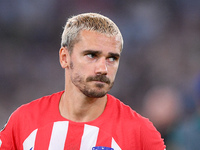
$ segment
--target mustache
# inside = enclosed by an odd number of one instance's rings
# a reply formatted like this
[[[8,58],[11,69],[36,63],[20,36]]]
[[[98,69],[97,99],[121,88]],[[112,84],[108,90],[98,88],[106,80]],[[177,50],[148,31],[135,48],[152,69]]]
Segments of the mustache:
[[[112,83],[111,82],[110,79],[105,76],[107,75],[98,75],[96,76],[91,76],[86,79],[87,82],[93,81],[97,81],[104,82],[108,84]]]

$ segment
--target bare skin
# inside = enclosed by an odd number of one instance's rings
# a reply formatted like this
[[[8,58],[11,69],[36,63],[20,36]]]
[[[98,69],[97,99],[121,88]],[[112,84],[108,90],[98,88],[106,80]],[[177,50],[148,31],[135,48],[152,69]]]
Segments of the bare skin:
[[[111,89],[114,82],[118,67],[119,63],[120,53],[120,42],[115,39],[117,38],[113,36],[109,36],[93,31],[82,30],[80,34],[80,41],[74,45],[73,51],[71,55],[69,53],[67,47],[61,47],[59,54],[61,67],[65,69],[65,91],[62,96],[60,101],[59,108],[60,112],[63,117],[76,122],[86,122],[94,120],[100,116],[103,112],[105,108],[107,102],[107,98],[106,93]]]

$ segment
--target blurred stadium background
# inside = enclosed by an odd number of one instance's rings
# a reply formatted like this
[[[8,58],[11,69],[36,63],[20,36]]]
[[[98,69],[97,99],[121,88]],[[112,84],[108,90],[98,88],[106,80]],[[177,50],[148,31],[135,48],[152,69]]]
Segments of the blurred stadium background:
[[[139,1],[133,0],[37,0],[32,1],[28,0],[0,0],[0,128],[4,126],[11,113],[21,105],[43,96],[60,91],[64,89],[64,73],[59,64],[58,51],[59,53],[62,29],[68,17],[85,12],[95,12],[100,13],[109,17],[119,26],[125,41],[120,65],[115,84],[110,93],[117,97],[126,104],[130,105],[133,109],[151,120],[160,132],[165,140],[168,150],[195,150],[199,149],[200,145],[199,141],[200,137],[200,0],[143,0]]]

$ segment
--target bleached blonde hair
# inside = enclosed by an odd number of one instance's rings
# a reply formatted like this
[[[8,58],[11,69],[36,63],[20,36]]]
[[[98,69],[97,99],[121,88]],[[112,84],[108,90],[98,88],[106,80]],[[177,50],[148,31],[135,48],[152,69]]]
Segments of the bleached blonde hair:
[[[74,16],[68,19],[64,28],[64,30],[62,34],[61,47],[65,47],[66,46],[70,52],[71,53],[73,49],[74,44],[76,44],[77,43],[79,39],[79,35],[80,31],[85,30],[89,30],[94,31],[105,34],[109,36],[116,36],[116,39],[121,42],[121,51],[123,47],[123,38],[121,33],[119,29],[115,23],[111,20],[109,18],[97,13],[84,13],[76,16]]]

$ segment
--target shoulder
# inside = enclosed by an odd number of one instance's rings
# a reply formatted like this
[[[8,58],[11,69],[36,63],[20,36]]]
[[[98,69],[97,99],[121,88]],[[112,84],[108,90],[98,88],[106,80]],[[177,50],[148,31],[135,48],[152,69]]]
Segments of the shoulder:
[[[157,149],[161,149],[163,150],[165,147],[163,140],[160,134],[149,119],[144,117],[135,111],[130,107],[127,105],[126,105],[118,99],[110,95],[108,95],[109,100],[113,108],[112,111],[113,111],[112,116],[113,117],[117,120],[117,127],[116,125],[117,131],[121,131],[122,133],[126,133],[127,138],[128,137],[131,137],[132,141],[134,141],[134,139],[142,145],[143,145],[144,149],[151,149],[149,150]],[[138,141],[136,140],[141,139]]]
[[[38,99],[34,100],[29,103],[23,105],[16,109],[11,115],[4,130],[3,131],[7,129],[7,130],[12,131],[21,131],[21,129],[24,129],[29,127],[33,127],[33,128],[37,125],[39,125],[42,121],[43,120],[47,118],[51,118],[53,116],[48,114],[50,113],[54,113],[56,111],[55,109],[56,105],[54,104],[59,103],[60,96],[62,95],[63,91],[61,92],[55,93],[51,95],[45,96]]]
[[[134,123],[136,122],[142,124],[140,125],[151,122],[149,120],[138,113],[129,106],[123,103],[123,102],[111,95],[108,95],[108,98],[110,102],[109,102],[112,107],[113,107],[114,111],[118,111],[118,115],[117,117],[125,118],[123,120],[123,121],[134,122]]]
[[[116,108],[113,108],[113,112],[116,112],[112,114],[112,118],[113,116],[122,126],[126,128],[126,126],[129,131],[132,130],[136,131],[134,130],[140,131],[141,135],[142,133],[146,134],[155,132],[156,134],[159,133],[155,127],[154,126],[152,122],[147,118],[141,115],[131,108],[130,106],[126,105],[118,99],[110,95],[109,96],[111,102],[112,100],[112,102],[111,106]]]
[[[14,121],[14,124],[20,123],[29,123],[30,120],[31,122],[37,118],[42,118],[43,115],[46,114],[47,111],[51,110],[55,110],[54,108],[56,107],[56,103],[59,103],[60,96],[62,95],[63,91],[61,92],[55,93],[51,95],[45,96],[38,99],[34,100],[29,103],[23,105],[16,109],[12,114],[8,122],[12,124]],[[25,120],[27,121],[24,121]]]
[[[62,94],[64,92],[59,92],[54,94],[37,99],[29,103],[23,105],[18,108],[13,112],[8,121],[5,127],[1,132],[0,130],[0,138],[3,143],[3,147],[10,147],[14,145],[14,143],[22,143],[27,136],[35,129],[39,127],[42,123],[44,119],[46,120],[49,118],[47,117],[52,118],[52,117],[53,116],[48,114],[54,112],[48,110],[51,110],[56,107],[55,103],[59,102],[59,98]],[[45,112],[48,111],[47,113]]]
[[[17,113],[27,113],[32,112],[36,113],[36,111],[40,111],[47,108],[48,107],[57,103],[58,103],[61,96],[63,92],[62,90],[61,92],[55,93],[51,95],[44,96],[35,100],[32,101],[19,107],[14,113],[16,112]]]

